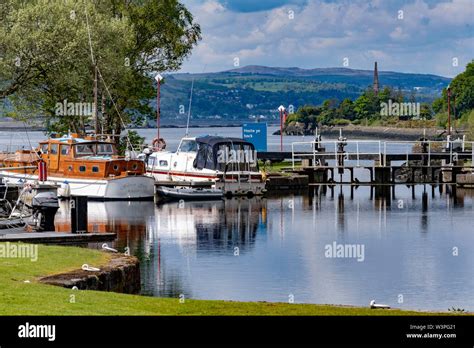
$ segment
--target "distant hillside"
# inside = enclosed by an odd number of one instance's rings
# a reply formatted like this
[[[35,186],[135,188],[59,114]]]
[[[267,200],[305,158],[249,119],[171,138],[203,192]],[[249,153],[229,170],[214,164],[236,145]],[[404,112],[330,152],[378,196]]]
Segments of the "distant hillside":
[[[246,120],[260,118],[271,121],[277,119],[277,107],[282,104],[286,106],[293,105],[295,110],[300,106],[307,104],[317,105],[330,98],[341,100],[345,98],[356,99],[363,90],[372,84],[373,71],[342,68],[303,69],[295,67],[283,68],[259,66],[253,65],[216,73],[188,74],[177,73],[166,76],[166,82],[162,88],[162,114],[164,119],[176,123],[182,123],[186,121],[191,82],[194,78],[194,90],[192,104],[192,114],[195,122],[206,120]],[[379,71],[380,86],[390,86],[404,91],[406,95],[413,95],[418,102],[431,101],[438,97],[445,86],[450,82],[449,78],[433,75]]]

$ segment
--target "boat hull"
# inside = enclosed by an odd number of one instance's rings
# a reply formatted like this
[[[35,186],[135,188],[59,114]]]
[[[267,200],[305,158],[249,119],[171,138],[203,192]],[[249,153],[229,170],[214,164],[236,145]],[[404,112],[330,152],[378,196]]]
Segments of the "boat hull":
[[[145,200],[154,198],[154,180],[146,175],[140,175],[136,176],[132,176],[113,178],[106,180],[85,179],[57,177],[48,177],[47,183],[58,186],[67,181],[70,188],[70,192],[72,196],[86,196],[92,199],[111,200]],[[0,176],[4,178],[4,182],[12,184],[33,183],[38,182],[38,176],[34,175],[18,173],[14,173],[7,171],[0,171]]]
[[[159,186],[156,190],[157,196],[163,200],[217,200],[223,198],[223,193],[221,190],[213,189],[207,189],[185,188],[174,188]]]
[[[206,173],[205,174],[170,172],[163,172],[154,170],[156,171],[149,171],[148,175],[158,182],[163,181],[168,181],[176,182],[177,187],[180,182],[211,182],[213,187],[223,191],[225,195],[241,196],[242,195],[263,195],[266,191],[265,187],[266,185],[264,181],[257,179],[253,179],[244,181],[240,181],[237,179],[238,175],[236,174],[228,173],[225,181],[219,178],[219,175],[214,172]],[[258,173],[254,173],[252,176],[260,175]],[[241,176],[248,178],[248,174]]]

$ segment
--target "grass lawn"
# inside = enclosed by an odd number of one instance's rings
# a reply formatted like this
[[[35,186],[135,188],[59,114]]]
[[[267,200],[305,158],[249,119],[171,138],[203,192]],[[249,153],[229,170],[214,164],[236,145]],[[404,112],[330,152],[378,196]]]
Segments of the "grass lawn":
[[[54,286],[41,284],[36,281],[38,277],[65,272],[80,268],[84,263],[97,267],[106,264],[109,258],[108,254],[98,251],[73,247],[43,246],[38,247],[38,260],[33,263],[30,259],[10,258],[0,258],[0,315],[426,315],[447,314],[445,313],[426,313],[411,311],[389,310],[373,310],[366,308],[320,305],[276,303],[254,303],[221,301],[187,300],[181,304],[178,299],[148,297],[107,292],[71,290]],[[71,295],[75,295],[75,303],[70,303]]]
[[[284,175],[289,175],[291,174],[282,172],[282,169],[289,168],[293,167],[292,166],[292,162],[290,161],[275,162],[268,165],[268,164],[263,163],[263,161],[259,161],[259,167],[260,169],[264,169],[267,173],[276,173]],[[295,169],[297,169],[301,166],[301,162],[295,162]]]

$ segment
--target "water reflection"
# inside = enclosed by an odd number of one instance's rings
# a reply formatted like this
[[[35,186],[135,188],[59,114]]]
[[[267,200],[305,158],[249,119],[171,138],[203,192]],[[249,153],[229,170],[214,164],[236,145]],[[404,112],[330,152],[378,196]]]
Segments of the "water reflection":
[[[446,309],[452,306],[473,310],[474,264],[474,234],[472,228],[474,191],[447,186],[399,185],[395,187],[315,186],[301,192],[279,192],[266,198],[238,199],[208,202],[191,202],[156,205],[152,202],[89,202],[89,231],[117,231],[118,239],[113,246],[122,251],[127,247],[141,260],[142,284],[143,293],[149,295],[208,299],[286,301],[291,293],[297,302],[365,305],[373,298],[396,307],[418,309]],[[334,242],[346,244],[364,244],[365,256],[363,263],[349,258],[333,259],[325,257],[325,246]],[[57,217],[58,228],[66,228],[67,205],[62,205]],[[453,247],[459,247],[459,256],[453,256]],[[396,302],[401,293],[404,299],[403,303]]]

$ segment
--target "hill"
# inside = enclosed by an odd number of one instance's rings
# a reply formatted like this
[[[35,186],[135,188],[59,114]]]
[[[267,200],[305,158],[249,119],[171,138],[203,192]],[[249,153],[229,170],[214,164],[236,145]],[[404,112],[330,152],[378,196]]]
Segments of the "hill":
[[[192,106],[193,122],[244,120],[259,118],[269,121],[278,119],[276,108],[282,104],[286,106],[293,105],[295,111],[300,106],[307,104],[317,105],[328,99],[334,98],[340,101],[346,98],[354,99],[361,95],[366,88],[372,84],[373,71],[344,68],[327,68],[305,69],[294,67],[283,68],[252,65],[221,72],[192,74],[188,73],[167,74],[165,83],[162,88],[162,114],[165,122],[184,123],[187,116],[191,83],[194,78],[194,88]],[[406,95],[412,95],[420,102],[430,102],[439,97],[442,89],[449,84],[451,79],[437,75],[404,73],[387,71],[379,71],[380,86],[389,86],[404,91]]]

